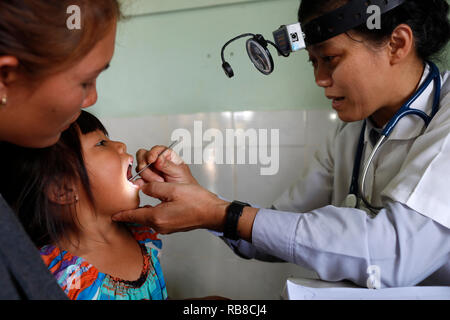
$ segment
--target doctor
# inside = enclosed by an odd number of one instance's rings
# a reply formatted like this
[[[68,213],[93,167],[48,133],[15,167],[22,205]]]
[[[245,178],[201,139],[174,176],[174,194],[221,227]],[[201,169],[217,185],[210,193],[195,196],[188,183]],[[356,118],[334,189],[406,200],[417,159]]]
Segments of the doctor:
[[[316,271],[322,280],[335,281],[347,279],[361,286],[370,285],[367,274],[377,270],[380,287],[410,286],[420,284],[450,286],[450,72],[439,73],[429,60],[444,48],[450,38],[450,24],[447,17],[449,6],[445,0],[406,0],[402,5],[382,15],[381,30],[370,30],[363,25],[316,44],[307,47],[317,85],[323,88],[342,122],[316,154],[308,170],[302,174],[300,180],[290,188],[268,209],[259,209],[236,202],[230,203],[202,188],[191,175],[186,164],[175,165],[173,154],[154,162],[162,147],[155,147],[150,151],[141,150],[138,154],[139,168],[153,162],[162,175],[147,170],[141,175],[148,183],[141,189],[147,194],[162,200],[162,204],[119,214],[113,219],[147,224],[164,234],[201,228],[224,232],[224,239],[240,256],[268,261],[288,261]],[[344,0],[302,0],[298,15],[302,26],[348,3]],[[384,141],[379,139],[389,126],[393,128]],[[398,111],[404,109],[407,115],[401,118]],[[415,110],[411,115],[406,107]]]

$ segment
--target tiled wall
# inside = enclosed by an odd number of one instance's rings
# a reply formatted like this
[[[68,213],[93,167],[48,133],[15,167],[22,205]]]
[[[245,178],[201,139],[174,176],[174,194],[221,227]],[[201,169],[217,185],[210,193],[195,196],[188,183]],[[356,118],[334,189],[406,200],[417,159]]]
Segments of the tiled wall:
[[[326,134],[337,124],[336,115],[333,111],[319,110],[312,111],[300,110],[301,111],[238,112],[204,113],[184,115],[151,116],[138,118],[102,119],[112,138],[127,143],[129,153],[134,155],[138,148],[149,148],[158,144],[168,145],[173,130],[183,128],[193,133],[194,121],[202,120],[203,130],[214,128],[221,130],[225,134],[225,129],[279,129],[279,172],[275,175],[263,177],[260,173],[261,164],[220,164],[208,163],[190,165],[193,174],[201,185],[227,199],[245,201],[261,207],[269,207],[278,196],[295,181],[303,167],[309,164],[310,158],[317,146],[324,142]],[[315,273],[292,264],[284,263],[267,263],[239,258],[220,240],[205,230],[198,230],[189,232],[163,236],[162,268],[165,274],[169,296],[173,299],[219,295],[234,299],[278,299],[287,277],[315,277]],[[157,200],[142,196],[142,204],[157,204]],[[226,145],[224,152],[228,152],[230,147]],[[247,146],[247,148],[257,148],[257,146]]]

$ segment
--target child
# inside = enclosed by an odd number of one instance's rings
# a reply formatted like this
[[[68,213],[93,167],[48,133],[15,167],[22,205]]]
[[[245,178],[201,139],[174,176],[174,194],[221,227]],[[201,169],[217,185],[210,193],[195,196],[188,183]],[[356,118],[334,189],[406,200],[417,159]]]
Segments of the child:
[[[29,149],[7,144],[1,144],[2,155],[1,160],[2,175],[0,179],[1,192],[16,212],[25,228],[39,249],[42,259],[70,299],[78,300],[95,299],[167,299],[167,292],[158,256],[161,245],[156,233],[145,227],[115,223],[111,220],[111,216],[119,211],[137,208],[139,204],[139,187],[127,180],[131,177],[133,157],[126,153],[126,147],[123,143],[109,140],[107,132],[99,120],[89,113],[82,111],[79,119],[64,132],[56,145],[43,149]]]

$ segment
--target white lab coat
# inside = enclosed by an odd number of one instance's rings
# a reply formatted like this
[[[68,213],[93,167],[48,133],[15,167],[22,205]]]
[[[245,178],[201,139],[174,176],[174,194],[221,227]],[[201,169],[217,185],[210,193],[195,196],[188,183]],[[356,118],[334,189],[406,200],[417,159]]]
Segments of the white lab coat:
[[[450,71],[441,74],[442,85],[439,111],[426,129],[422,118],[410,115],[402,118],[376,155],[367,175],[365,189],[367,198],[373,205],[385,207],[388,202],[399,202],[450,229]],[[306,212],[329,205],[341,207],[349,191],[358,142],[363,122],[359,122],[339,124],[336,131],[329,137],[329,141],[316,153],[313,163],[303,174],[299,181],[286,191],[273,205],[279,210],[293,212]],[[434,85],[430,84],[424,93],[410,106],[430,114],[433,102]],[[373,127],[368,120],[365,133],[364,159],[367,159],[373,148],[369,135]],[[422,83],[430,72],[427,64],[421,82]],[[369,211],[362,203],[359,208]]]
[[[274,210],[261,208],[255,218],[252,230],[252,241],[223,239],[236,253],[245,258],[254,258],[265,261],[288,261],[315,271],[321,279],[329,281],[349,280],[361,286],[367,285],[367,270],[374,266],[380,270],[380,287],[405,287],[419,284],[436,285],[450,285],[450,181],[450,71],[441,75],[442,85],[439,111],[426,129],[422,119],[415,116],[407,116],[401,120],[376,156],[367,177],[366,192],[372,204],[384,207],[374,219],[367,208],[346,208],[341,206],[349,191],[356,151],[362,125],[361,121],[353,123],[342,123],[317,152],[310,166],[301,176],[299,180],[274,203]],[[411,107],[431,113],[434,87],[430,85]],[[370,137],[373,126],[368,122],[365,134],[365,159],[370,154],[373,144]],[[421,82],[427,77],[430,69],[426,66]]]

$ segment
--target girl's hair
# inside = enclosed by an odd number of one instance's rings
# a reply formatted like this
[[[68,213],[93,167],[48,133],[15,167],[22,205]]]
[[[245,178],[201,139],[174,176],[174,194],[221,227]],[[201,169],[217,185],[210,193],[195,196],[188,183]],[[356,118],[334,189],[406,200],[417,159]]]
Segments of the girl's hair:
[[[37,247],[52,243],[57,243],[64,235],[66,231],[78,232],[76,220],[75,202],[69,205],[58,204],[50,199],[49,194],[55,190],[68,190],[79,183],[82,187],[93,205],[93,197],[87,172],[84,162],[80,138],[80,134],[85,134],[99,130],[108,135],[107,131],[99,120],[94,115],[82,110],[80,117],[67,130],[63,132],[58,142],[53,146],[42,149],[36,149],[26,148],[7,143],[1,143],[0,147],[2,156],[0,160],[0,192],[18,216],[24,227]]]
[[[423,60],[434,60],[446,45],[450,39],[450,22],[448,18],[449,8],[449,3],[445,0],[406,0],[403,4],[381,16],[381,29],[375,29],[371,30],[364,24],[354,29],[357,33],[361,34],[370,42],[376,44],[380,44],[389,38],[396,27],[401,24],[405,24],[409,25],[413,32],[415,40],[415,46],[418,57]],[[304,23],[342,6],[353,0],[302,0],[298,13],[299,22]]]
[[[121,18],[120,8],[118,0],[1,0],[0,4],[0,56],[9,55],[17,57],[20,63],[20,71],[26,76],[30,78],[41,77],[59,71],[80,60],[94,47],[96,43],[104,37],[114,21]],[[71,16],[67,9],[72,5],[76,5],[80,10],[81,29],[68,30],[67,22]]]

